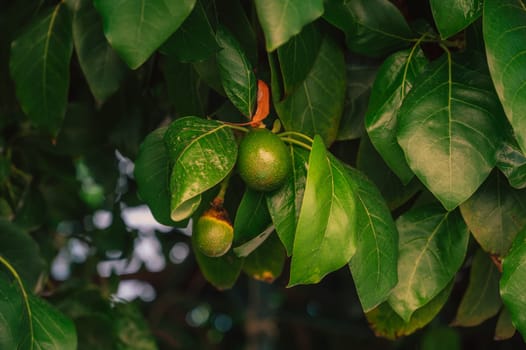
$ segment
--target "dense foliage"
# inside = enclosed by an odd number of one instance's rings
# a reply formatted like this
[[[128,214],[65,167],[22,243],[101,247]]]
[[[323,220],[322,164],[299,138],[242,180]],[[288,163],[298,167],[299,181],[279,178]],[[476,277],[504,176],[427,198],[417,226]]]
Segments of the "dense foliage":
[[[526,4],[521,0],[83,0],[19,0],[0,3],[0,349],[138,349],[270,347],[315,348],[322,344],[335,349],[353,342],[357,348],[500,348],[523,346],[526,327]],[[151,214],[155,220],[149,226],[131,218],[133,212]],[[246,136],[263,135],[265,140],[243,146]],[[201,237],[191,234],[195,222],[200,222]],[[270,152],[274,158],[262,169]],[[209,246],[214,239],[223,246]]]

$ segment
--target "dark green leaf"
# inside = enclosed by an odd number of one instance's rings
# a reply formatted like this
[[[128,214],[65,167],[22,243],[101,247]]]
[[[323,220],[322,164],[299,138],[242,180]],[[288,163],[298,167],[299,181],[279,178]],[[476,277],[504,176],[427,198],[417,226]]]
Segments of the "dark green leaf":
[[[228,175],[234,167],[237,157],[237,144],[231,129],[221,122],[190,116],[173,121],[166,131],[164,139],[173,167],[170,177],[171,203],[171,218],[175,221],[183,220],[189,217],[197,208],[201,200],[201,194],[216,185]]]
[[[264,193],[251,190],[247,188],[238,207],[235,217],[234,224],[234,240],[233,245],[236,246],[240,245],[249,241],[263,232],[271,224],[271,220],[267,206]]]
[[[60,128],[66,111],[70,76],[69,66],[73,48],[71,30],[71,17],[68,9],[62,1],[43,16],[34,21],[11,45],[10,71],[16,86],[16,93],[22,108],[33,123],[55,135]]]
[[[270,225],[262,232],[248,241],[238,246],[233,248],[233,251],[237,257],[241,257],[241,258],[249,256],[251,254],[269,238],[274,231],[274,226]]]
[[[192,238],[192,245],[195,256],[201,272],[207,281],[209,282],[215,287],[220,290],[230,289],[234,285],[240,274],[243,262],[243,259],[236,257],[232,251],[232,250],[223,256],[215,258],[206,256],[196,249],[197,245],[194,241],[195,234]]]
[[[256,78],[252,66],[236,38],[225,28],[222,27],[218,29],[216,36],[218,42],[222,49],[216,55],[220,76],[223,87],[229,99],[239,110],[244,115],[250,118],[255,110],[257,89],[256,86]]]
[[[499,315],[496,326],[494,340],[505,340],[510,338],[514,336],[516,329],[512,322],[511,315],[507,308],[503,307]]]
[[[267,203],[268,209],[278,235],[286,249],[288,256],[292,254],[293,248],[294,236],[300,211],[306,181],[309,153],[305,149],[288,145],[293,165],[292,174],[284,185],[277,190],[267,195]]]
[[[393,340],[400,337],[411,334],[417,330],[425,326],[434,319],[446,302],[449,296],[454,283],[451,281],[442,291],[425,305],[414,312],[407,322],[402,319],[391,307],[389,303],[385,302],[366,314],[367,319],[376,335]]]
[[[497,167],[504,173],[512,187],[522,189],[526,187],[526,157],[517,144],[514,138],[510,136],[507,140],[504,141],[497,155]]]
[[[174,106],[174,112],[177,117],[181,117],[191,115],[205,115],[205,107],[207,103],[208,91],[207,87],[203,83],[200,77],[191,64],[177,62],[176,60],[168,58],[164,60],[162,68],[167,87],[167,91],[170,99]]]
[[[484,2],[483,32],[488,64],[495,88],[507,117],[513,128],[517,140],[522,151],[526,153],[526,118],[524,114],[526,107],[526,91],[524,83],[526,79],[526,28],[524,24],[526,20],[526,6],[522,1],[514,0],[488,0]]]
[[[526,307],[526,294],[524,293],[526,286],[526,229],[523,229],[517,236],[514,241],[509,253],[502,261],[502,274],[500,282],[500,293],[505,307],[509,310],[513,324],[522,335],[526,339],[526,314],[524,311]]]
[[[379,69],[372,91],[365,120],[365,125],[371,141],[377,150],[395,174],[406,184],[412,179],[414,175],[407,163],[403,152],[396,139],[398,119],[398,111],[406,95],[411,89],[415,80],[423,71],[427,61],[422,51],[415,45],[411,50],[400,51],[388,57]]]
[[[485,251],[491,254],[495,254],[502,257],[506,255],[516,235],[526,224],[526,190],[516,190],[510,187],[508,183],[501,173],[495,171],[477,191],[473,196],[460,206],[463,217],[474,237]]]
[[[462,350],[462,345],[460,333],[459,331],[453,328],[445,326],[440,326],[433,328],[430,327],[423,335],[421,342],[420,350],[441,350],[445,349],[452,350]]]
[[[113,314],[114,324],[113,322],[114,331],[119,341],[119,349],[148,350],[154,350],[158,349],[155,340],[150,331],[148,324],[136,304],[128,303],[117,303],[112,310],[114,315]]]
[[[372,88],[378,69],[378,65],[373,63],[368,63],[352,60],[347,63],[347,87],[343,112],[337,136],[337,140],[348,140],[360,138],[364,132],[364,118],[366,114]]]
[[[78,59],[83,72],[91,91],[97,100],[103,101],[117,90],[127,70],[127,68],[117,55],[104,36],[101,18],[95,9],[91,0],[74,0],[73,30],[73,39]]]
[[[499,311],[502,305],[499,293],[499,285],[500,273],[495,265],[488,255],[484,251],[479,249],[475,254],[472,262],[468,287],[460,303],[455,319],[451,325],[468,327],[478,325],[484,321],[496,315]]]
[[[301,33],[293,37],[286,43],[280,47],[277,51],[284,89],[282,95],[287,96],[294,92],[295,89],[304,82],[313,66],[318,56],[320,47],[323,41],[323,37],[320,31],[315,25],[311,24],[304,27]]]
[[[389,294],[398,281],[397,271],[398,253],[398,234],[395,224],[388,207],[376,186],[361,173],[351,167],[347,169],[356,188],[356,213],[357,249],[349,264],[360,301],[364,312],[369,311],[387,299]]]
[[[452,210],[471,196],[487,177],[496,163],[496,153],[501,141],[501,132],[502,112],[489,77],[485,72],[485,66],[478,56],[467,57],[459,56],[454,61],[448,55],[434,62],[406,96],[398,115],[398,140],[405,154],[410,167],[431,192],[436,196],[447,210]]]
[[[0,315],[0,329],[2,329],[0,340],[0,348],[5,349],[31,349],[54,350],[73,350],[77,348],[77,337],[75,328],[73,322],[45,301],[32,295],[28,295],[27,304],[19,287],[15,282],[10,282],[0,274]],[[28,318],[28,304],[31,314],[31,319]],[[30,330],[32,326],[32,333]]]
[[[309,160],[307,180],[294,240],[289,286],[300,284],[317,283],[327,274],[340,268],[349,262],[356,250],[356,216],[355,189],[347,171],[342,163],[328,153],[320,136],[315,136]]]
[[[285,249],[276,234],[272,234],[257,249],[245,258],[243,265],[243,271],[252,278],[266,282],[271,283],[281,275],[284,265],[286,257]]]
[[[431,0],[430,2],[432,14],[440,34],[443,39],[450,37],[468,26],[482,15],[483,0]]]
[[[220,48],[216,41],[214,33],[201,0],[197,2],[193,10],[183,23],[177,30],[164,44],[159,51],[174,57],[181,62],[191,62],[200,61],[206,59],[219,50]]]
[[[38,244],[33,240],[29,234],[14,224],[4,220],[0,220],[0,242],[2,242],[0,249],[0,256],[4,257],[17,271],[21,278],[26,289],[30,291],[36,289],[38,280],[45,271],[46,265],[40,254],[40,250]]]
[[[166,1],[162,0],[136,0],[132,1],[122,0],[107,1],[103,0],[94,0],[94,5],[103,18],[104,33],[108,41],[130,68],[135,69],[142,65],[150,56],[157,49],[175,32],[191,12],[197,0]]]
[[[368,56],[378,57],[383,56],[396,50],[407,46],[413,36],[412,32],[400,11],[389,0],[329,0],[326,4],[325,9],[324,18],[345,33],[347,45],[351,51]]]
[[[149,207],[155,219],[159,222],[166,225],[173,225],[174,223],[170,216],[170,199],[171,197],[169,189],[170,166],[168,152],[163,139],[167,128],[163,127],[153,131],[146,137],[140,147],[138,156],[135,162],[134,172],[134,176],[138,186],[138,194],[146,203]]]
[[[379,189],[391,210],[395,209],[405,203],[419,191],[423,188],[417,177],[414,177],[408,185],[404,186],[399,179],[387,165],[382,157],[378,153],[367,136],[366,134],[361,138],[357,158],[357,167],[366,174],[369,179],[372,180]]]
[[[438,205],[427,205],[408,211],[396,221],[399,237],[398,284],[392,292],[388,300],[390,305],[402,319],[408,322],[415,311],[428,303],[440,293],[453,278],[463,263],[469,238],[469,232],[458,211],[446,212]]]
[[[318,55],[309,73],[301,85],[290,95],[281,100],[277,94],[273,93],[272,98],[279,117],[285,128],[289,131],[299,131],[312,137],[316,134],[321,136],[326,145],[330,145],[336,138],[345,100],[345,63],[342,50],[330,37],[325,36],[319,50]]]
[[[292,37],[300,32],[305,25],[312,22],[323,14],[324,8],[323,0],[255,0],[256,11],[265,36],[266,48],[269,53],[285,43]]]

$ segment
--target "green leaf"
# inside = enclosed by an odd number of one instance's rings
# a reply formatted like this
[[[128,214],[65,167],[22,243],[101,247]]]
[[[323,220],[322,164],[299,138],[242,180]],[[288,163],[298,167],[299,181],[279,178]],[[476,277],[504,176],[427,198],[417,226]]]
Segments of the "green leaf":
[[[131,69],[135,69],[142,65],[179,27],[191,12],[195,4],[196,0],[167,1],[163,0],[117,0],[113,1],[99,0],[94,0],[94,5],[102,17],[105,36],[111,45]]]
[[[526,313],[524,313],[526,306],[526,295],[524,291],[526,287],[526,229],[523,229],[517,236],[513,243],[509,253],[502,261],[502,274],[500,282],[500,293],[505,307],[509,310],[513,324],[522,335],[526,339]]]
[[[447,210],[452,210],[471,196],[487,177],[496,163],[496,153],[501,141],[502,122],[501,108],[494,93],[491,81],[485,73],[484,63],[476,56],[468,57],[458,56],[453,62],[449,54],[431,64],[429,68],[406,96],[398,115],[398,141],[404,152],[410,167],[431,192],[436,196]]]
[[[494,85],[507,117],[513,128],[517,140],[522,151],[526,153],[526,117],[523,112],[526,108],[526,90],[524,84],[526,77],[526,35],[526,28],[524,24],[526,20],[526,7],[522,1],[514,0],[488,0],[484,2],[483,32],[488,65]]]
[[[510,187],[508,183],[499,171],[495,171],[477,191],[472,197],[462,204],[460,208],[463,217],[474,237],[485,251],[491,254],[495,254],[501,257],[505,256],[518,232],[526,225],[526,190],[516,190]]]
[[[169,189],[170,166],[168,152],[164,142],[164,136],[167,128],[163,127],[153,131],[145,138],[140,147],[138,155],[135,161],[134,176],[138,187],[137,191],[140,198],[146,202],[150,209],[155,219],[160,223],[167,225],[173,225],[174,223],[170,216],[170,201],[171,195]]]
[[[37,284],[39,279],[46,269],[46,264],[40,254],[40,249],[38,245],[27,232],[24,231],[16,225],[0,218],[0,242],[2,242],[0,249],[0,256],[4,257],[17,271],[21,278],[25,286],[29,290],[33,290],[37,288]]]
[[[364,124],[364,118],[366,114],[372,88],[379,66],[375,63],[367,62],[361,62],[360,58],[354,61],[351,57],[351,61],[346,63],[348,77],[343,112],[338,132],[337,139],[339,141],[356,139],[361,137],[365,131]]]
[[[416,193],[423,188],[418,178],[414,177],[409,184],[403,185],[401,181],[388,166],[373,146],[366,134],[360,139],[360,143],[357,158],[357,168],[366,174],[370,180],[372,180],[379,189],[391,210],[398,208],[416,194]]]
[[[345,64],[343,52],[329,36],[325,36],[319,50],[318,55],[309,73],[301,85],[296,88],[293,93],[280,100],[281,97],[274,93],[272,96],[275,108],[282,123],[287,131],[299,131],[312,137],[316,134],[321,136],[326,145],[330,145],[336,138],[345,100]],[[273,75],[278,75],[275,70]]]
[[[216,185],[228,175],[234,167],[237,157],[237,144],[231,129],[224,124],[213,120],[207,120],[197,117],[190,116],[178,119],[171,123],[164,135],[164,139],[173,168],[170,176],[171,204],[171,218],[175,221],[183,220],[189,217],[197,208],[201,200],[201,194]]]
[[[62,123],[66,110],[70,77],[69,66],[73,48],[71,30],[71,17],[68,8],[61,2],[37,19],[11,43],[10,71],[16,86],[16,94],[23,110],[34,124],[56,135]]]
[[[495,332],[494,340],[505,340],[510,338],[514,336],[516,329],[512,322],[511,315],[507,308],[503,307],[498,317]]]
[[[430,0],[432,14],[442,39],[445,39],[454,35],[468,26],[482,15],[483,0]]]
[[[352,181],[344,165],[328,153],[320,136],[316,135],[314,139],[309,160],[307,180],[294,240],[289,286],[300,284],[317,283],[327,274],[340,268],[349,262],[356,250],[356,215],[355,192]]]
[[[453,278],[463,262],[466,253],[469,236],[469,232],[458,211],[446,212],[438,205],[432,204],[412,209],[398,218],[396,222],[399,236],[398,284],[389,297],[388,302],[398,315],[407,322],[415,311],[428,303],[442,291]]]
[[[474,256],[471,267],[469,283],[466,291],[462,298],[455,318],[451,325],[456,326],[462,326],[466,327],[475,326],[496,315],[499,311],[502,305],[499,293],[499,285],[500,273],[495,265],[485,251],[478,249]]]
[[[217,62],[220,76],[223,87],[227,95],[230,100],[242,114],[250,118],[255,110],[257,89],[256,86],[256,78],[252,66],[236,38],[223,26],[217,29],[216,38],[222,49],[216,55]]]
[[[293,166],[292,175],[288,177],[287,182],[277,190],[267,195],[267,206],[277,233],[287,252],[288,256],[292,255],[294,238],[295,233],[306,183],[309,153],[304,148],[288,146]]]
[[[376,308],[366,314],[367,319],[376,336],[380,336],[391,340],[408,335],[425,326],[434,319],[448,299],[454,284],[452,280],[442,291],[425,305],[414,312],[407,322],[402,319],[391,307],[387,302],[383,303]]]
[[[264,192],[258,192],[247,188],[245,191],[240,203],[236,212],[234,223],[234,240],[233,245],[236,246],[240,245],[249,241],[263,232],[271,223],[271,219],[267,208],[265,196]]]
[[[510,185],[515,188],[522,189],[526,187],[526,157],[517,144],[514,138],[510,136],[503,142],[499,151],[497,154],[497,166],[507,178]]]
[[[293,37],[286,43],[280,47],[277,51],[284,89],[282,95],[287,96],[294,92],[294,90],[304,82],[313,66],[318,56],[320,47],[323,41],[323,35],[313,23],[304,27],[301,33]]]
[[[201,272],[207,281],[211,283],[215,287],[220,290],[230,289],[234,285],[238,278],[243,264],[243,259],[236,257],[231,249],[227,254],[216,258],[206,256],[197,249],[197,245],[194,240],[195,234],[192,238],[192,248]]]
[[[268,52],[271,52],[285,43],[300,32],[304,26],[312,22],[321,16],[324,11],[324,7],[323,0],[255,0],[255,5],[259,21],[263,30],[265,37],[266,48]]]
[[[427,62],[422,50],[415,46],[410,50],[399,51],[388,57],[379,69],[372,91],[365,120],[365,126],[371,141],[384,160],[396,175],[401,179],[402,183],[406,184],[413,178],[414,174],[408,166],[403,152],[397,141],[398,112],[405,97],[411,89],[416,78],[422,73]]]
[[[398,234],[395,224],[388,207],[376,186],[359,171],[349,167],[347,169],[356,189],[356,215],[357,249],[349,264],[358,295],[364,312],[369,311],[387,299],[388,295],[397,283],[398,279],[397,265],[398,259]]]
[[[8,281],[4,276],[0,274],[0,315],[0,329],[2,329],[0,340],[0,348],[5,349],[32,349],[55,350],[73,350],[77,348],[77,337],[75,327],[73,322],[45,301],[32,295],[28,295],[27,300],[31,314],[31,319],[28,318],[28,310],[21,291],[17,283]]]
[[[270,283],[280,276],[283,270],[286,257],[285,250],[276,234],[269,236],[257,249],[245,258],[243,265],[243,271],[249,276],[254,279]]]
[[[453,350],[462,350],[462,343],[460,333],[457,329],[445,326],[438,326],[433,327],[429,327],[425,332],[422,337],[421,342],[421,346],[417,348],[423,350],[440,350],[444,349]]]
[[[72,28],[74,44],[79,63],[92,93],[96,99],[103,101],[119,89],[121,80],[124,78],[127,68],[107,41],[104,36],[101,17],[95,9],[91,0],[73,0],[73,24]]]
[[[191,62],[200,61],[208,58],[220,49],[216,41],[214,32],[211,25],[204,7],[201,1],[197,1],[192,12],[170,38],[166,41],[160,49],[161,52],[174,57],[180,62]]]
[[[390,53],[396,50],[407,46],[413,36],[412,32],[400,11],[389,0],[329,0],[326,4],[324,18],[333,25],[341,30],[345,33],[346,41],[348,47],[353,52],[368,56],[379,57]]]
[[[119,349],[148,350],[154,350],[158,349],[154,338],[150,331],[149,325],[136,304],[128,303],[116,303],[113,309],[113,323],[114,331],[119,341],[118,347]]]

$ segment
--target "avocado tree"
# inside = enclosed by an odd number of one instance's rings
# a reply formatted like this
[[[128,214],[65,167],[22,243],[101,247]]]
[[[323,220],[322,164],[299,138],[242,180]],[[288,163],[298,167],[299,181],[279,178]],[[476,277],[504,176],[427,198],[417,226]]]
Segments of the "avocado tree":
[[[358,337],[366,348],[399,346],[408,340],[430,350],[437,339],[455,349],[485,333],[498,340],[491,348],[517,346],[526,334],[526,5],[522,0],[147,0],[20,0],[0,3],[0,349],[141,349],[201,347],[227,340],[226,331],[250,333],[261,326],[272,341],[299,347],[302,339],[316,345],[316,339],[302,331],[287,305],[305,307],[313,329],[336,328],[352,320],[347,337]],[[128,267],[136,256],[137,242],[145,235],[125,220],[126,209],[145,205],[165,231],[151,234],[164,258],[176,248],[192,250],[185,264],[167,263],[156,273],[143,267],[131,272],[100,273],[102,264],[120,261]],[[155,285],[158,298],[144,302],[125,302],[117,297],[120,282],[132,277]],[[255,325],[240,300],[265,293],[270,325]],[[328,293],[337,305],[337,320],[316,322],[320,307],[317,293]],[[69,274],[61,279],[53,268],[67,254]],[[279,339],[272,327],[295,331],[297,338]],[[113,217],[105,226],[94,219],[103,212]],[[74,247],[84,247],[83,258],[75,260]],[[239,347],[242,340],[229,340],[229,348]],[[229,309],[238,307],[238,314],[228,316]]]

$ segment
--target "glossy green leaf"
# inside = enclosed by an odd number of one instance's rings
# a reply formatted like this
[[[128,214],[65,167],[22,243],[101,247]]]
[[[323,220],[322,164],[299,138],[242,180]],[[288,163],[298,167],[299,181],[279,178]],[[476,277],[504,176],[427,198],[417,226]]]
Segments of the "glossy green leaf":
[[[191,12],[197,0],[166,1],[162,0],[117,0],[113,1],[99,0],[94,0],[94,5],[102,17],[105,36],[111,45],[131,69],[135,69],[142,65],[179,27]]]
[[[207,281],[211,283],[214,287],[220,290],[224,290],[232,288],[238,278],[242,268],[243,259],[235,256],[232,250],[226,254],[220,257],[209,257],[203,254],[197,249],[197,245],[194,241],[194,236],[192,236],[192,249],[201,272]]]
[[[233,245],[236,246],[243,244],[257,236],[267,229],[271,223],[271,219],[267,207],[265,196],[264,192],[258,192],[247,188],[243,196],[236,212],[234,223],[234,240]]]
[[[479,249],[475,254],[472,262],[468,287],[461,301],[452,325],[468,327],[475,326],[496,315],[499,311],[502,305],[499,293],[499,285],[500,273],[495,265],[488,255],[484,251]]]
[[[425,305],[414,312],[408,321],[404,321],[392,308],[387,302],[383,303],[376,308],[366,314],[367,319],[376,336],[380,336],[392,340],[414,333],[417,330],[422,328],[432,321],[442,308],[448,299],[454,283],[451,281],[442,291]]]
[[[277,50],[283,86],[284,91],[280,94],[286,96],[294,92],[294,90],[304,82],[313,66],[318,56],[320,47],[323,41],[323,36],[320,30],[313,24],[304,27],[301,33],[293,37],[286,43]]]
[[[398,114],[398,141],[404,152],[410,167],[431,192],[436,196],[447,210],[452,210],[471,196],[487,177],[496,163],[496,153],[501,141],[501,132],[502,112],[489,77],[485,72],[484,63],[476,56],[469,57],[457,56],[454,61],[448,54],[433,63],[407,95]]]
[[[448,38],[462,30],[468,26],[482,15],[483,0],[430,0],[431,9],[433,17],[441,37],[444,39]]]
[[[401,181],[388,166],[383,158],[379,154],[372,144],[366,134],[360,139],[360,143],[357,158],[357,168],[366,174],[369,179],[375,183],[391,210],[395,209],[405,203],[419,191],[423,187],[418,179],[414,176],[409,184],[404,186]]]
[[[517,144],[514,138],[511,136],[503,142],[499,151],[497,154],[497,166],[507,178],[510,185],[515,188],[522,189],[526,187],[526,157]]]
[[[219,73],[223,87],[227,95],[230,100],[242,114],[250,118],[255,110],[257,89],[256,85],[257,81],[252,66],[236,38],[224,27],[220,27],[217,31],[216,36],[218,43],[222,49],[216,55],[217,62],[219,69]]]
[[[510,338],[514,336],[516,329],[512,321],[511,315],[507,308],[503,307],[498,317],[496,326],[494,340],[505,340]]]
[[[191,62],[200,61],[208,58],[220,49],[216,41],[214,32],[212,28],[202,1],[198,1],[190,14],[178,29],[170,37],[163,45],[160,49],[161,52],[174,57],[180,62]]]
[[[277,235],[273,234],[268,237],[258,248],[245,258],[243,265],[243,271],[249,276],[254,279],[270,283],[280,276],[283,270],[286,257],[286,252]]]
[[[524,313],[526,306],[526,295],[524,291],[526,287],[526,229],[522,229],[514,241],[508,255],[502,260],[502,274],[500,282],[500,293],[504,304],[511,314],[511,318],[514,325],[524,338],[526,338],[526,313]]]
[[[70,78],[69,67],[73,49],[71,29],[71,15],[65,4],[61,2],[34,21],[11,44],[10,71],[16,86],[16,94],[22,108],[31,121],[38,126],[56,135],[62,123],[66,110]]]
[[[0,220],[0,242],[3,242],[0,246],[0,256],[4,257],[17,271],[21,278],[27,290],[31,291],[38,287],[37,284],[39,279],[46,269],[46,264],[41,256],[39,247],[29,234],[16,225],[5,220]]]
[[[170,216],[170,201],[171,195],[169,189],[171,168],[167,149],[163,140],[166,130],[166,126],[155,130],[149,134],[141,144],[134,168],[134,176],[138,187],[137,191],[140,198],[146,202],[156,220],[161,223],[167,225],[173,225],[174,223]]]
[[[403,151],[397,141],[398,112],[405,97],[411,89],[416,78],[422,73],[427,62],[422,50],[415,45],[411,50],[400,51],[388,57],[381,66],[374,84],[365,120],[366,129],[374,146],[395,174],[406,184],[415,176],[407,164]]]
[[[325,36],[319,50],[318,55],[309,73],[301,85],[296,88],[293,93],[280,100],[280,96],[274,93],[274,84],[272,95],[274,106],[285,129],[289,131],[299,131],[312,137],[316,134],[321,136],[326,145],[330,145],[336,138],[345,100],[345,63],[342,49],[329,37]]]
[[[327,274],[340,268],[349,262],[356,250],[356,214],[355,189],[347,171],[342,163],[328,153],[320,136],[315,136],[309,159],[309,167],[304,195],[298,221],[294,239],[289,286],[300,284],[317,283]]]
[[[403,16],[393,3],[387,0],[329,0],[326,4],[325,9],[324,18],[345,33],[346,41],[347,45],[351,51],[368,56],[378,57],[385,55],[403,47],[408,46],[413,34]]]
[[[526,28],[524,24],[526,20],[526,5],[520,0],[488,0],[484,2],[483,32],[488,65],[494,85],[507,117],[513,128],[517,140],[522,151],[526,153],[526,116],[524,112],[526,108],[526,91],[524,83],[526,79]]]
[[[243,258],[249,256],[253,252],[260,246],[271,236],[274,231],[274,226],[270,225],[261,233],[242,244],[233,248],[233,251],[236,256]]]
[[[197,208],[201,200],[201,194],[216,185],[232,171],[237,158],[237,144],[231,129],[221,122],[190,116],[173,121],[166,131],[164,139],[173,168],[170,175],[171,205],[171,218],[175,221],[183,220],[189,217]]]
[[[348,78],[347,83],[344,106],[337,137],[338,141],[356,139],[361,137],[364,133],[365,129],[364,124],[364,119],[366,114],[372,88],[379,67],[376,63],[368,62],[362,62],[358,59],[354,61],[351,56],[351,61],[346,63],[346,68]]]
[[[117,54],[109,44],[104,36],[101,17],[95,9],[91,0],[75,0],[73,3],[73,24],[72,28],[74,45],[80,66],[86,79],[92,93],[98,100],[103,101],[119,89],[121,80],[124,78],[127,68],[123,61],[119,58]]]
[[[356,215],[357,249],[349,264],[357,292],[364,312],[369,311],[387,299],[391,291],[397,283],[398,279],[397,265],[398,259],[398,233],[393,219],[385,201],[376,186],[359,171],[349,167],[347,169],[351,178],[355,182],[356,194]]]
[[[284,185],[277,190],[267,195],[267,204],[269,212],[275,227],[275,229],[289,256],[292,255],[294,238],[304,192],[306,180],[309,154],[304,148],[288,146],[293,165],[292,174]]]
[[[516,235],[526,224],[526,190],[518,190],[511,188],[503,175],[499,172],[495,171],[477,191],[472,197],[462,204],[460,208],[463,217],[474,237],[485,251],[491,254],[495,254],[502,257],[506,255]]]
[[[285,43],[300,32],[304,26],[312,22],[323,14],[324,8],[323,0],[254,0],[255,5],[259,21],[263,30],[265,37],[266,48],[269,53]]]
[[[54,350],[73,350],[77,348],[77,339],[76,330],[73,322],[45,301],[32,295],[27,296],[27,305],[18,284],[8,280],[2,275],[0,275],[0,313],[3,317],[0,317],[0,348],[5,349],[31,349]],[[31,311],[31,319],[28,318],[28,306]]]
[[[446,212],[438,205],[431,204],[413,209],[400,216],[396,222],[399,236],[398,284],[394,289],[389,297],[388,302],[398,315],[407,322],[415,311],[428,303],[442,291],[453,278],[463,263],[469,238],[469,232],[459,212]]]

